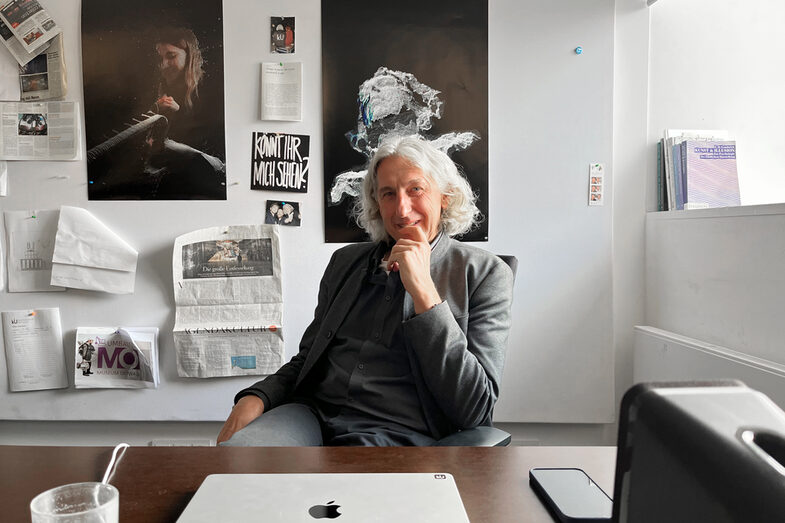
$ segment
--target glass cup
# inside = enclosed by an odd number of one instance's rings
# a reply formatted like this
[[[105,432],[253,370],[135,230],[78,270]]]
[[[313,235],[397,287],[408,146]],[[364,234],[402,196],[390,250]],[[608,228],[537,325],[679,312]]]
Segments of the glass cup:
[[[83,482],[56,487],[37,495],[30,503],[32,523],[119,523],[119,492],[113,485],[97,482]]]

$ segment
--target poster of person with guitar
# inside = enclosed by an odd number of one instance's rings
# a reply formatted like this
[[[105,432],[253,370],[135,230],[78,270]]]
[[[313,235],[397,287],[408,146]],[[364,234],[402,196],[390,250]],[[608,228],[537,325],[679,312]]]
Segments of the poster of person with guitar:
[[[82,0],[82,34],[89,200],[219,200],[226,199],[223,72],[222,0],[208,0],[196,3],[179,0],[140,0],[124,3]]]

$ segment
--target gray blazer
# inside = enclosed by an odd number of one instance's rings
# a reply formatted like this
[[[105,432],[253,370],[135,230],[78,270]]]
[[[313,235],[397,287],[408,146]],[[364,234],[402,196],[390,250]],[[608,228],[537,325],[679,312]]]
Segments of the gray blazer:
[[[443,235],[433,248],[431,255],[431,276],[444,302],[425,312],[415,316],[412,297],[407,293],[404,300],[402,324],[406,347],[425,418],[432,436],[438,439],[462,429],[491,424],[492,411],[498,397],[511,318],[513,275],[509,267],[497,256]],[[334,253],[321,281],[314,319],[304,333],[298,354],[273,374],[237,394],[235,401],[248,394],[256,395],[264,401],[266,410],[287,402],[304,383],[357,298],[368,269],[368,257],[377,244],[361,243],[343,247]]]

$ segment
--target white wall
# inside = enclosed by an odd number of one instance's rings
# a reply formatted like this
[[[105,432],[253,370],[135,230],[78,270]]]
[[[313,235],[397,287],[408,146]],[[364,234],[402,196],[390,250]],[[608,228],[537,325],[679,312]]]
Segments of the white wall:
[[[514,421],[606,423],[613,420],[612,282],[611,263],[612,199],[603,207],[587,206],[588,166],[596,161],[606,164],[605,196],[610,198],[614,189],[614,171],[612,163],[613,2],[609,0],[561,0],[557,2],[493,0],[489,1],[489,75],[491,234],[488,248],[494,252],[510,251],[520,259],[513,309],[514,316],[500,400],[494,414],[497,421]],[[573,53],[577,46],[583,46],[583,55]]]
[[[645,103],[645,58],[648,18],[643,2],[617,1],[615,39],[613,0],[561,0],[557,2],[490,0],[490,202],[492,210],[489,250],[517,255],[521,261],[515,294],[514,321],[497,420],[513,433],[515,441],[558,444],[613,443],[614,385],[630,381],[628,337],[639,315],[641,292],[642,175],[637,167]],[[136,294],[126,298],[71,290],[63,295],[1,295],[3,309],[50,306],[61,306],[67,346],[73,352],[73,328],[86,322],[109,325],[124,323],[158,325],[162,331],[162,393],[186,406],[194,397],[210,402],[218,420],[228,408],[231,397],[248,379],[182,380],[175,376],[172,343],[171,244],[175,235],[208,225],[259,221],[267,194],[247,191],[249,134],[253,129],[311,134],[311,156],[321,158],[320,26],[318,0],[225,2],[225,39],[227,118],[237,130],[227,136],[228,204],[209,202],[87,202],[84,164],[12,164],[8,208],[55,208],[62,202],[89,208],[141,251]],[[322,175],[319,162],[313,162],[309,193],[302,198],[310,226],[282,231],[283,255],[287,261],[284,283],[286,350],[290,356],[312,313],[319,272],[336,246],[323,244],[321,209]],[[305,62],[304,122],[271,125],[257,121],[258,63],[270,56],[259,40],[259,21],[272,14],[295,15],[298,23],[298,53],[289,58]],[[140,441],[186,433],[209,434],[218,424],[60,422],[0,421],[0,443],[22,443],[33,430],[39,443],[79,442],[78,427],[86,434],[103,433],[109,442],[126,433]],[[599,161],[607,165],[606,197],[612,196],[604,208],[586,207],[588,164]],[[70,35],[77,35],[79,0],[60,0],[46,4]],[[82,100],[78,39],[66,36],[71,99]],[[71,177],[66,183],[51,180],[52,168]],[[614,374],[614,336],[621,360]],[[26,393],[40,395],[25,402],[47,402],[46,393]],[[624,52],[614,57],[613,46],[624,46]],[[572,52],[579,44],[585,49],[580,57]],[[150,417],[141,405],[139,419]],[[611,201],[622,202],[615,214]],[[611,266],[611,254],[621,262]]]
[[[737,141],[737,161],[742,205],[785,202],[785,125],[785,105],[782,94],[785,89],[785,55],[782,51],[781,33],[785,23],[785,3],[768,0],[662,0],[651,6],[650,114],[649,123],[650,158],[648,162],[649,184],[648,209],[656,210],[656,151],[653,147],[665,128],[700,129],[727,129]]]
[[[647,157],[647,118],[648,88],[649,10],[641,0],[616,0],[614,63],[614,213],[613,226],[613,296],[616,409],[623,394],[632,384],[634,335],[633,326],[641,323],[644,316],[644,242],[646,178],[643,165]],[[611,442],[615,442],[615,434],[611,434]]]
[[[785,364],[785,274],[785,204],[689,211],[648,213],[646,232],[646,317],[645,324],[717,345],[780,364]]]

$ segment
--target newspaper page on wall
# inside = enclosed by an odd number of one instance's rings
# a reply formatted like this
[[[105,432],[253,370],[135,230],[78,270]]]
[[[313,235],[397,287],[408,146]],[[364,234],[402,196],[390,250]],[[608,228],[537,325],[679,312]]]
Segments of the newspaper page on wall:
[[[126,388],[130,389],[157,388],[159,380],[157,337],[159,328],[152,327],[117,328],[111,327],[77,327],[75,348],[75,388]]]
[[[185,377],[213,377],[247,375],[265,375],[277,371],[283,363],[284,351],[282,329],[282,293],[279,236],[277,227],[269,225],[237,225],[202,229],[177,237],[173,253],[173,274],[176,315],[174,333],[178,375]]]
[[[52,40],[51,44],[47,50],[34,58],[25,65],[19,67],[19,77],[21,96],[21,100],[26,102],[40,100],[62,99],[66,94],[67,88],[67,81],[62,40],[62,35],[58,35]]]
[[[26,51],[32,52],[61,33],[61,29],[37,0],[13,0],[0,2],[0,18],[11,30],[16,37],[22,44]]]
[[[31,52],[27,52],[23,46],[20,40],[17,39],[9,27],[0,19],[0,37],[3,43],[16,61],[19,66],[23,66],[32,60],[42,52],[47,49],[50,44],[48,42]],[[7,99],[14,99],[12,98],[4,98]]]
[[[2,122],[0,129],[0,142],[2,146],[0,159],[11,160],[76,160],[78,151],[78,119],[76,102],[50,102],[30,103],[2,102],[0,106],[0,115]]]

